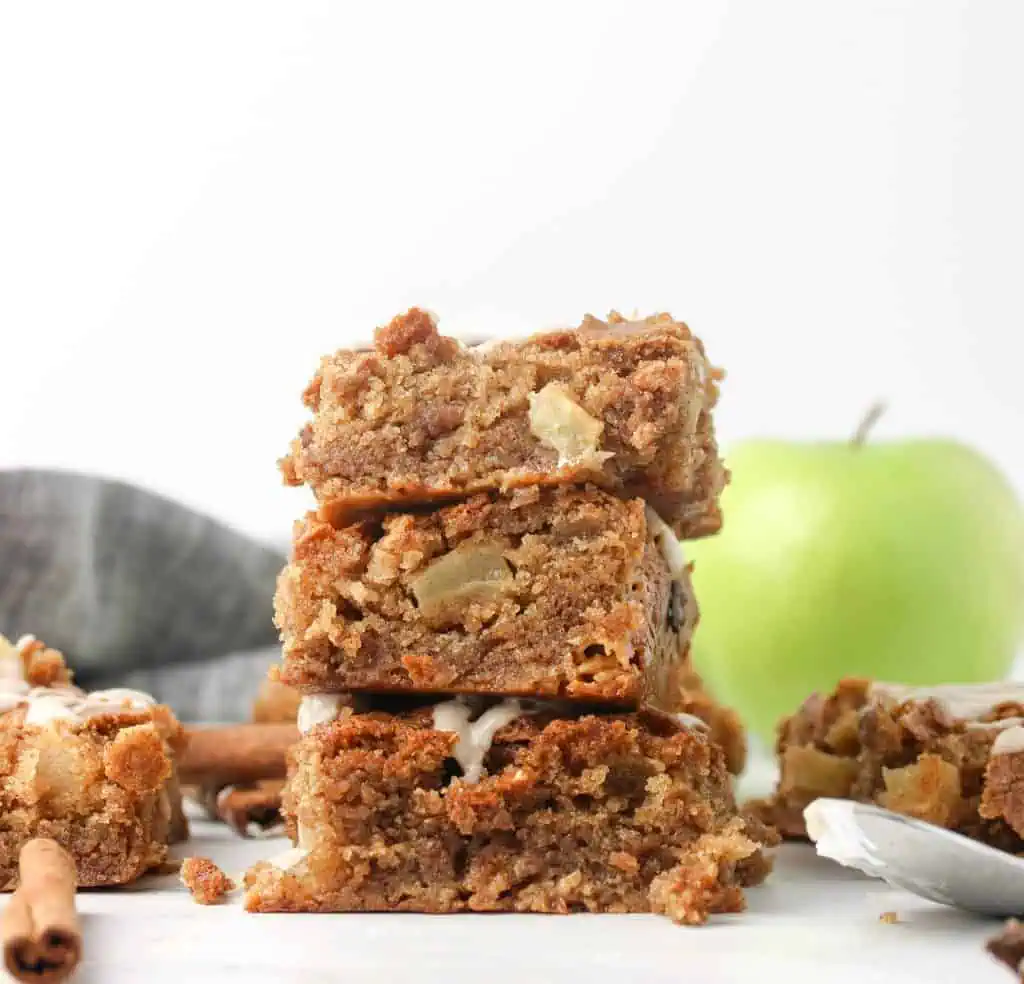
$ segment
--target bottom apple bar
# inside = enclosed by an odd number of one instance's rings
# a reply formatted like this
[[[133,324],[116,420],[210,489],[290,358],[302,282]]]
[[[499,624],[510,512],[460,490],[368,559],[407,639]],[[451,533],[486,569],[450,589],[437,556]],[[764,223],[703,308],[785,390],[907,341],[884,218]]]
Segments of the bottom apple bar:
[[[878,805],[950,829],[1014,853],[1024,852],[1024,685],[1005,682],[975,685],[945,685],[927,689],[847,678],[830,696],[811,695],[794,715],[780,722],[777,745],[781,778],[771,798],[751,805],[755,813],[786,837],[806,837],[803,808],[818,797],[847,798]]]
[[[297,847],[247,872],[245,905],[251,912],[407,911],[441,913],[466,911],[569,912],[658,912],[682,923],[703,923],[711,913],[740,911],[744,906],[743,887],[760,883],[771,869],[763,850],[775,833],[737,813],[723,754],[697,719],[647,710],[630,713],[582,713],[569,705],[470,697],[400,709],[392,698],[389,711],[359,711],[339,706],[343,698],[311,697],[300,712],[300,728],[308,729],[292,752],[291,775],[283,797],[284,814]]]

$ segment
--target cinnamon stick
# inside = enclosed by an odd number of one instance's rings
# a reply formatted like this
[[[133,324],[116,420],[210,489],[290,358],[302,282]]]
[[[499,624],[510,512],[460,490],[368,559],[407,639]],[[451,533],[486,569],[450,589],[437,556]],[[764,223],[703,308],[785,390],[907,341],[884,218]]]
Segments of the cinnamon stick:
[[[287,773],[286,756],[288,748],[298,740],[299,732],[295,724],[242,724],[217,728],[187,728],[185,747],[178,757],[178,774],[182,783],[206,786],[253,783],[259,780],[283,778]]]
[[[264,830],[281,823],[281,800],[284,779],[266,779],[249,785],[227,785],[212,796],[213,811],[215,816],[234,830],[239,836],[249,837],[251,825]]]
[[[75,907],[76,871],[74,861],[60,845],[46,837],[29,840],[22,848],[19,857],[19,885],[0,917],[0,935],[3,941],[4,963],[9,973],[19,981],[55,984],[66,979],[76,968],[81,958],[82,944],[78,915]]]

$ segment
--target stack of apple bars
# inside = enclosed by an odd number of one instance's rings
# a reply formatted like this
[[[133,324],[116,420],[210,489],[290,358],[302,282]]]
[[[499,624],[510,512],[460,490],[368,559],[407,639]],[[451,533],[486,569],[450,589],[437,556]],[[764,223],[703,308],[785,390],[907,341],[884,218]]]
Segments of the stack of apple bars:
[[[713,533],[719,525],[718,497],[726,479],[710,419],[718,388],[698,338],[665,314],[639,321],[585,319],[581,327],[470,347],[438,333],[433,316],[415,308],[376,332],[374,347],[326,356],[303,398],[313,415],[281,465],[290,484],[311,486],[319,507],[296,524],[291,561],[280,577],[275,609],[285,648],[279,679],[302,692],[299,742],[292,751],[283,809],[296,847],[247,874],[246,906],[254,911],[381,911],[660,912],[686,924],[744,907],[743,888],[765,878],[767,830],[737,814],[729,776],[743,765],[743,736],[734,716],[708,699],[690,665],[689,648],[698,615],[680,540]]]

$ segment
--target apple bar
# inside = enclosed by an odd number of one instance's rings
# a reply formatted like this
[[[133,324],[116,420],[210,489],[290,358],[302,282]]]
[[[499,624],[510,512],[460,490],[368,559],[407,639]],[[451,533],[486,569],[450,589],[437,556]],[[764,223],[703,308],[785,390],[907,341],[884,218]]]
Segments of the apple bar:
[[[656,912],[682,923],[702,923],[712,913],[740,911],[744,906],[743,888],[761,882],[771,867],[762,849],[775,834],[737,813],[722,752],[700,728],[658,711],[565,714],[566,707],[507,699],[458,698],[427,705],[371,709],[356,711],[337,698],[307,697],[301,714],[308,729],[293,750],[291,774],[283,796],[285,818],[297,847],[247,872],[245,907],[256,912],[402,911],[436,913],[504,911],[544,913],[597,912]]]
[[[175,777],[174,757],[184,741],[181,727],[168,709],[138,691],[114,690],[87,693],[74,686],[60,653],[27,636],[14,645],[0,636],[0,782],[3,788],[3,809],[0,815],[0,891],[15,888],[21,847],[35,836],[55,839],[73,858],[80,887],[120,885],[133,881],[165,860],[169,842],[185,837],[186,827]]]
[[[682,676],[690,669],[686,655],[698,614],[685,560],[676,537],[640,499],[624,500],[592,487],[530,488],[506,496],[484,494],[433,510],[391,514],[337,528],[311,512],[295,531],[291,561],[280,576],[274,605],[283,641],[282,681],[305,692],[402,691],[490,694],[614,702],[634,706],[644,699],[665,710],[677,710]]]
[[[336,521],[361,510],[393,508],[527,486],[595,483],[622,497],[639,497],[650,503],[677,533],[687,539],[715,532],[720,524],[718,497],[728,477],[717,451],[711,415],[717,396],[717,372],[709,367],[700,341],[683,325],[665,314],[634,322],[613,314],[606,323],[589,316],[578,328],[553,331],[518,340],[469,346],[439,334],[432,315],[414,308],[377,331],[371,350],[343,350],[324,358],[303,399],[313,415],[281,464],[287,483],[310,485],[326,517]]]
[[[1024,684],[943,685],[926,689],[847,678],[829,696],[811,695],[794,715],[779,724],[777,747],[781,777],[773,797],[755,805],[757,814],[787,837],[806,837],[803,810],[817,797],[846,798],[873,804],[944,827],[1017,855],[1024,851]]]

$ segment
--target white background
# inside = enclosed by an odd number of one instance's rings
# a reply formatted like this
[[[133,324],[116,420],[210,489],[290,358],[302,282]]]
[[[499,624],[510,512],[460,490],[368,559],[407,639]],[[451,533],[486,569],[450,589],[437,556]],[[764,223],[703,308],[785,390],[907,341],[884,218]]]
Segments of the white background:
[[[262,536],[281,537],[307,500],[279,486],[274,463],[304,418],[298,396],[322,352],[342,345],[413,302],[428,306],[455,330],[520,330],[573,321],[587,311],[668,309],[692,324],[730,375],[718,422],[726,444],[748,435],[843,436],[875,397],[892,404],[880,434],[948,433],[980,445],[1024,489],[1024,396],[1020,395],[1024,226],[1024,4],[991,2],[478,3],[6,3],[0,18],[0,467],[30,464],[93,470],[142,482]]]

